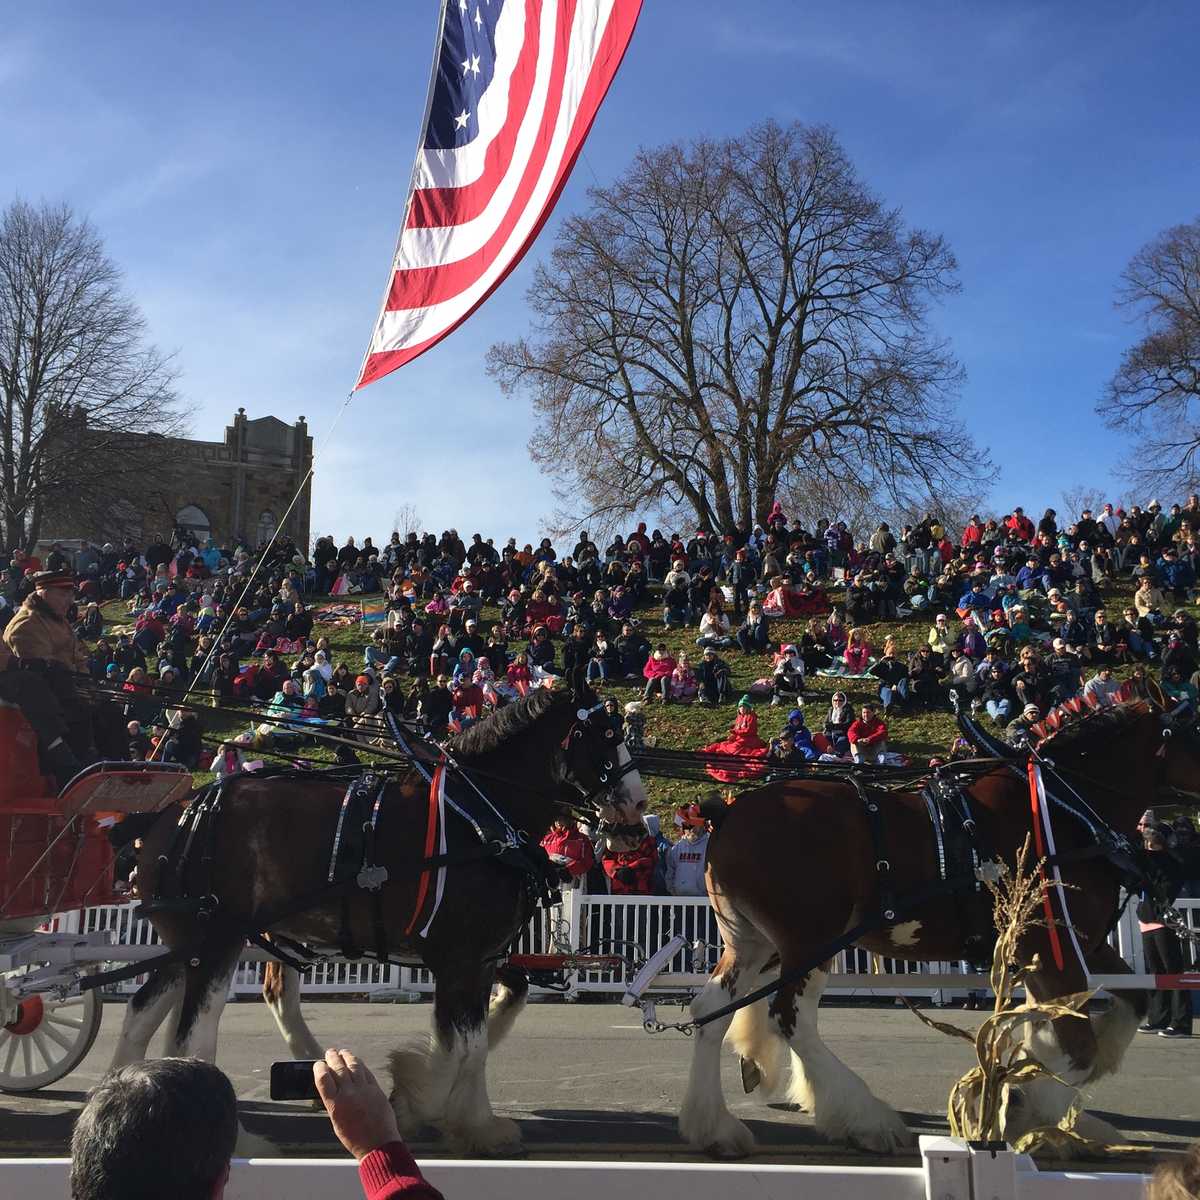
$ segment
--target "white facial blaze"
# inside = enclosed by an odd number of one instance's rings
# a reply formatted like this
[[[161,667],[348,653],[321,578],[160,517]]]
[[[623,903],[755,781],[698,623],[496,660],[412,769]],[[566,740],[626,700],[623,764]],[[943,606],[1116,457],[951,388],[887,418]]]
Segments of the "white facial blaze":
[[[618,800],[626,806],[637,809],[639,813],[647,806],[648,800],[639,772],[634,768],[623,774],[617,792]],[[632,760],[629,751],[622,743],[617,749],[617,764],[623,771]]]

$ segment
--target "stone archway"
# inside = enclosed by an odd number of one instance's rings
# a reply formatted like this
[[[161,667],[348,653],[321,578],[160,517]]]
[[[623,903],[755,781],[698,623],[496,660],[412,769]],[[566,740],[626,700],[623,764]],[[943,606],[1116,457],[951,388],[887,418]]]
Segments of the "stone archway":
[[[175,516],[176,525],[190,534],[202,545],[211,535],[211,524],[207,515],[198,505],[188,504],[179,509]]]

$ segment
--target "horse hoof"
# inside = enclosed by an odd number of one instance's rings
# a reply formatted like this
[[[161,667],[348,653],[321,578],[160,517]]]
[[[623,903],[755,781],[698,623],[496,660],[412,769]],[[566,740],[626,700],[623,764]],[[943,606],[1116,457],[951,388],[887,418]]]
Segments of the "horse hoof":
[[[721,1122],[717,1131],[709,1137],[695,1140],[693,1144],[701,1144],[705,1154],[712,1158],[720,1160],[729,1160],[745,1158],[751,1154],[755,1147],[755,1138],[747,1126],[731,1116],[726,1120]]]
[[[454,1130],[451,1137],[456,1150],[466,1157],[500,1158],[523,1157],[525,1153],[521,1131],[516,1122],[507,1118],[495,1117],[484,1125],[466,1130]]]
[[[853,1145],[870,1153],[882,1155],[893,1155],[910,1149],[914,1142],[914,1136],[896,1113],[889,1113],[876,1127],[851,1130],[848,1134],[847,1140]]]

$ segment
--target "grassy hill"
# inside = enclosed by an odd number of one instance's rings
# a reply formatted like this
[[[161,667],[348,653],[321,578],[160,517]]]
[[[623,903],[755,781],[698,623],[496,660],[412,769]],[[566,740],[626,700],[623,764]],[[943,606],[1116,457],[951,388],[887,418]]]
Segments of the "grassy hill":
[[[714,709],[699,705],[646,705],[647,737],[656,745],[677,749],[694,749],[721,738],[729,728],[735,712],[733,703]],[[945,712],[888,715],[890,745],[918,762],[948,751],[957,731],[951,713]],[[820,729],[833,691],[843,689],[855,704],[876,696],[875,688],[865,681],[811,678],[804,702],[810,726]],[[896,639],[902,658],[924,642],[933,617],[879,623],[865,627],[873,652],[879,652],[887,635]],[[645,604],[638,613],[650,642],[665,641],[674,656],[686,651],[696,662],[701,654],[695,644],[698,629],[661,630],[661,610],[656,602]],[[329,638],[333,662],[344,661],[354,670],[361,664],[365,635],[361,626],[345,627],[318,624],[312,636]],[[771,675],[770,656],[743,655],[736,647],[720,653],[731,666],[736,699],[758,678]],[[647,778],[646,783],[653,810],[665,815],[676,805],[694,799],[698,790],[696,783]],[[207,740],[217,741],[248,729],[247,720],[215,709],[202,710]],[[787,707],[772,708],[764,701],[757,706],[760,735],[767,740],[775,736],[786,720]],[[773,641],[799,641],[804,621],[774,620],[770,629]],[[601,689],[623,703],[640,696],[641,687],[614,685]],[[103,610],[109,627],[129,620],[122,602],[111,602]],[[332,759],[332,753],[322,746],[303,751],[313,761]],[[1122,584],[1106,593],[1106,603],[1127,596],[1131,589]],[[498,617],[497,610],[485,608],[481,626]],[[315,610],[330,601],[323,597],[310,597],[308,602]],[[196,774],[197,782],[211,778],[206,772]]]

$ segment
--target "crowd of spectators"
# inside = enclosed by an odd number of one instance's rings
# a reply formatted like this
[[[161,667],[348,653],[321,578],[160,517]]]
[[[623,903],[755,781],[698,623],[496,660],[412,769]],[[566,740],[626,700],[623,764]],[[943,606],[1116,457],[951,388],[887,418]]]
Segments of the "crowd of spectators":
[[[644,743],[647,705],[735,706],[734,673],[755,675],[741,701],[782,706],[787,718],[756,746],[771,764],[792,767],[818,758],[905,762],[905,749],[888,730],[894,715],[949,709],[952,695],[1016,743],[1054,706],[1080,693],[1108,702],[1124,677],[1180,712],[1196,711],[1200,681],[1200,628],[1185,606],[1196,599],[1200,497],[1181,504],[1086,511],[1063,525],[1049,508],[1036,523],[1020,509],[951,531],[935,513],[895,531],[885,522],[859,538],[842,521],[820,520],[810,531],[775,505],[766,524],[741,536],[700,530],[688,539],[639,526],[600,545],[583,532],[572,545],[495,543],[481,536],[394,534],[386,543],[318,538],[309,554],[283,537],[260,551],[198,543],[184,532],[146,544],[83,546],[71,559],[56,546],[41,561],[14,551],[0,577],[0,628],[28,591],[33,571],[69,567],[79,574],[76,630],[89,646],[88,670],[95,683],[120,693],[131,757],[152,755],[225,774],[245,768],[262,749],[302,748],[309,726],[336,726],[350,744],[378,739],[384,710],[419,722],[438,739],[539,686],[588,682],[608,695],[610,716],[633,750]],[[171,706],[187,692],[258,716],[216,749],[202,740],[202,722]],[[648,873],[637,862],[605,866],[608,886],[665,887],[665,860]],[[364,630],[361,654],[338,653],[318,628],[342,621]],[[360,626],[357,598],[377,595],[379,621]],[[122,601],[122,618],[105,621],[100,605]],[[881,644],[872,644],[872,630],[892,621]],[[836,692],[817,691],[815,677],[832,679]],[[811,718],[804,702],[819,695],[823,704]],[[638,689],[618,707],[614,689]],[[849,690],[866,691],[865,703],[851,704]]]

